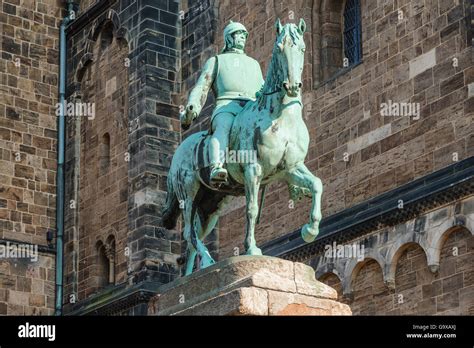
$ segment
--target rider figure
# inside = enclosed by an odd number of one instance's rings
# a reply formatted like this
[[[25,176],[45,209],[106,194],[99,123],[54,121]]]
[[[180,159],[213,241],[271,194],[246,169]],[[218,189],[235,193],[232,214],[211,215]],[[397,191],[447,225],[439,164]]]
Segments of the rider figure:
[[[207,61],[197,82],[190,94],[186,108],[181,118],[183,128],[187,129],[192,121],[199,115],[206,101],[208,92],[212,87],[216,100],[216,106],[211,117],[211,136],[209,144],[209,156],[211,169],[210,174],[210,181],[213,186],[226,182],[228,174],[223,165],[224,158],[222,154],[226,151],[229,141],[229,136],[235,116],[241,111],[247,102],[256,98],[256,93],[263,87],[264,81],[259,63],[254,59],[246,55],[244,50],[248,33],[246,29],[242,24],[231,21],[224,30],[224,38],[225,46],[220,55],[212,57]]]

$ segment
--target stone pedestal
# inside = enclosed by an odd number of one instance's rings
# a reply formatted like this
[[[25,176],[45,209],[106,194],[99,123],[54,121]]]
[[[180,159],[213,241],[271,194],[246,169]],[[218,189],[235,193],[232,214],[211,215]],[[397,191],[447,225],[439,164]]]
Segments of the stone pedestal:
[[[314,271],[310,266],[277,258],[265,256],[240,256],[227,259],[209,267],[165,285],[156,296],[151,299],[148,306],[148,315],[351,315],[351,311],[348,305],[337,302],[337,294],[335,290],[315,279]]]

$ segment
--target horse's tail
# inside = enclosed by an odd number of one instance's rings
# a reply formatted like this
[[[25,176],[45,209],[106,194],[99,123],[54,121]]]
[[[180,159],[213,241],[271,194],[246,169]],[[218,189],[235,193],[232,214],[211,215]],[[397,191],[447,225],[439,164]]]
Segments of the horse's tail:
[[[166,229],[173,229],[176,225],[179,216],[181,212],[179,208],[179,203],[173,186],[171,173],[169,173],[167,180],[167,188],[168,188],[166,201],[165,208],[163,211],[163,215],[162,219],[163,225]]]

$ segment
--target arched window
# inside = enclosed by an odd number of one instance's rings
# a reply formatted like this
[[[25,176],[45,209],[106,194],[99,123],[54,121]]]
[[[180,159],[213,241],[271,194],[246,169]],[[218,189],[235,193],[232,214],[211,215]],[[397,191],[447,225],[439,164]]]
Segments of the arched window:
[[[107,256],[106,246],[102,242],[98,242],[96,246],[97,256],[97,287],[102,288],[108,285],[109,283],[110,265],[109,260]]]
[[[102,137],[99,149],[100,154],[99,155],[100,175],[102,175],[106,173],[108,169],[110,162],[110,137],[109,133],[105,133]]]
[[[347,0],[345,5],[344,12],[344,32],[343,36],[344,40],[344,56],[347,60],[345,66],[351,66],[356,64],[360,62],[362,57],[361,52],[361,21],[360,4],[360,0]]]
[[[348,69],[360,62],[362,58],[361,31],[361,15],[360,0],[313,0],[313,44],[313,71],[314,85],[316,88],[328,81],[333,79]]]
[[[321,4],[321,11],[319,15],[320,19],[320,25],[319,29],[321,34],[318,53],[321,57],[320,72],[320,82],[326,81],[332,78],[343,66],[343,39],[342,34],[343,18],[342,14],[343,10],[343,0],[323,0]]]
[[[108,283],[110,284],[114,284],[115,282],[115,263],[116,265],[115,258],[115,238],[113,235],[109,235],[106,242],[107,250],[107,255],[109,263],[109,268]]]
[[[111,234],[107,239],[105,243],[98,241],[96,245],[97,261],[96,263],[97,267],[97,286],[99,289],[115,283],[115,237]]]
[[[102,30],[100,38],[101,49],[104,50],[112,44],[114,36],[113,33],[113,26],[112,22],[107,22]]]

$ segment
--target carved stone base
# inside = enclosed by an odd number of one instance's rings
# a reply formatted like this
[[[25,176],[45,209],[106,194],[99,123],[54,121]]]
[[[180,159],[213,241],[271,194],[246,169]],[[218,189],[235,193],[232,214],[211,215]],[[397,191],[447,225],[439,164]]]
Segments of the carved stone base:
[[[149,315],[351,315],[351,311],[348,305],[337,302],[337,294],[335,290],[315,279],[314,271],[310,266],[277,258],[265,256],[238,256],[219,262],[212,266],[170,283],[160,289],[160,293],[150,300],[148,308]]]

